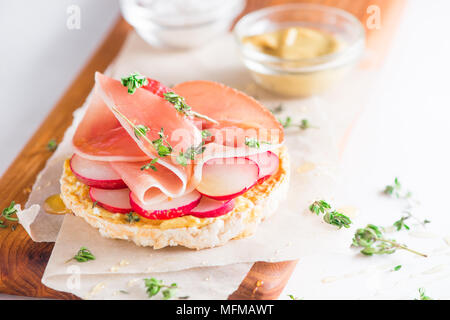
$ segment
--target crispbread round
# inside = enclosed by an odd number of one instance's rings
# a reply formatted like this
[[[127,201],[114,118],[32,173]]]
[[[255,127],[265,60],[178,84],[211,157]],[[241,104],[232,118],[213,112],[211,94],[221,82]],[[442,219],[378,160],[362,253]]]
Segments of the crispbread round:
[[[214,218],[199,218],[188,216],[167,220],[150,220],[141,217],[139,222],[129,223],[124,214],[116,214],[94,205],[89,196],[89,187],[78,181],[70,169],[69,160],[65,162],[63,175],[60,180],[61,186],[61,197],[67,207],[77,216],[81,217],[92,226],[99,229],[102,236],[110,238],[129,240],[140,246],[151,246],[156,249],[168,246],[183,246],[194,249],[203,249],[222,245],[232,239],[242,238],[253,235],[259,223],[274,213],[280,202],[286,197],[289,181],[289,161],[286,147],[281,147],[278,151],[280,162],[278,171],[269,179],[255,186],[241,196],[235,198],[235,208],[228,214]]]

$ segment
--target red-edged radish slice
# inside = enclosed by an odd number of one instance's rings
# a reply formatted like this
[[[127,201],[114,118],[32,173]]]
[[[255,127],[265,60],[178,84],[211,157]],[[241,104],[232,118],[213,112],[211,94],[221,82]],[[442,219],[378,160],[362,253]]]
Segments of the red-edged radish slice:
[[[199,185],[197,187],[197,191],[210,198],[217,200],[230,200],[242,194],[257,183],[259,176],[259,169],[257,163],[249,159],[235,157],[237,158],[229,158],[211,159],[204,164],[202,171],[202,178]]]
[[[93,201],[98,203],[96,204],[111,212],[116,213],[128,213],[132,211],[129,198],[130,191],[128,188],[111,190],[95,188],[90,187],[89,195]]]
[[[265,152],[245,157],[254,161],[258,164],[259,170],[259,178],[258,183],[261,183],[272,176],[273,174],[277,172],[279,165],[279,159],[277,155],[270,151]]]
[[[120,177],[112,168],[108,162],[96,161],[89,160],[82,157],[74,153],[70,161],[70,166],[72,171],[79,181],[87,185],[95,188],[108,189],[120,189],[128,187]]]
[[[150,206],[152,207],[147,208],[140,204],[139,200],[137,200],[133,194],[134,193],[130,193],[130,202],[133,209],[136,213],[148,219],[161,220],[170,219],[182,216],[187,214],[194,208],[198,205],[202,197],[200,193],[195,190],[191,192],[180,197],[175,198]]]
[[[226,214],[232,211],[234,207],[234,201],[233,199],[225,201],[220,201],[216,200],[206,197],[202,197],[200,203],[188,214],[200,218],[211,218],[221,216]]]

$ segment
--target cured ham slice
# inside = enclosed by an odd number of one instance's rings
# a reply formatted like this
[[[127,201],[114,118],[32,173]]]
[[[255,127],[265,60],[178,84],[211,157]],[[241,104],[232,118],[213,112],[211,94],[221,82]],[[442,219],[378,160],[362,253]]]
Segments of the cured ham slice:
[[[178,94],[184,97],[188,105],[197,112],[212,118],[220,122],[216,129],[225,128],[229,130],[243,129],[248,132],[254,131],[256,136],[261,140],[270,142],[275,145],[282,143],[284,139],[283,127],[270,111],[253,98],[239,91],[216,82],[206,81],[189,81],[177,85],[172,89]],[[242,145],[244,141],[240,139],[238,147]],[[211,126],[205,123],[207,127]]]
[[[149,158],[137,145],[129,135],[106,105],[95,89],[88,104],[87,110],[74,135],[72,142],[76,152],[84,158],[96,161],[137,161],[144,160]]]

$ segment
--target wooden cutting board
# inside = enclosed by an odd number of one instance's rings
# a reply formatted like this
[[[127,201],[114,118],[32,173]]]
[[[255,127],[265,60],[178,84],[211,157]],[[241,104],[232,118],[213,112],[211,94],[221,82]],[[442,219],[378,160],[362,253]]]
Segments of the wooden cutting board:
[[[38,173],[42,170],[51,153],[45,148],[50,139],[61,140],[66,129],[71,124],[73,111],[82,105],[94,84],[94,71],[103,72],[113,60],[122,46],[131,28],[121,17],[117,22],[103,42],[41,125],[5,173],[0,180],[0,189],[2,193],[0,208],[5,208],[14,200],[22,205],[26,202],[29,193]],[[14,231],[10,228],[0,229],[0,292],[15,295],[63,299],[78,299],[74,295],[53,290],[41,284],[41,279],[53,247],[54,243],[36,243],[31,240],[26,231],[18,224]],[[367,30],[367,45],[376,54],[378,62],[383,57],[405,3],[405,0],[315,0],[292,1],[272,0],[249,0],[244,13],[267,6],[291,2],[300,2],[317,3],[342,8],[352,13],[360,19],[365,26],[369,14],[366,9],[371,5],[379,6],[381,15],[381,28]],[[287,261],[278,263],[257,262],[253,266],[237,291],[231,295],[229,299],[276,299],[281,293],[298,261]]]

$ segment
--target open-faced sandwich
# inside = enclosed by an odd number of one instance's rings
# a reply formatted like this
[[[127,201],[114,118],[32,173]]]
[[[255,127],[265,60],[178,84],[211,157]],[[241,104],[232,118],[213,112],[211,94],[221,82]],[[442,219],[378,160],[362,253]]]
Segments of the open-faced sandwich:
[[[211,81],[188,81],[169,88],[156,81],[137,74],[118,80],[97,73],[95,87],[88,103],[87,110],[73,137],[74,155],[65,162],[61,183],[61,197],[68,208],[98,229],[104,237],[134,241],[138,245],[159,248],[178,245],[198,249],[224,245],[227,241],[252,235],[260,222],[272,214],[288,191],[289,165],[287,151],[283,144],[284,137],[283,128],[271,112],[254,99],[232,88]]]

